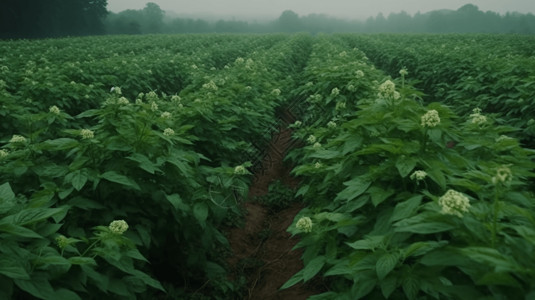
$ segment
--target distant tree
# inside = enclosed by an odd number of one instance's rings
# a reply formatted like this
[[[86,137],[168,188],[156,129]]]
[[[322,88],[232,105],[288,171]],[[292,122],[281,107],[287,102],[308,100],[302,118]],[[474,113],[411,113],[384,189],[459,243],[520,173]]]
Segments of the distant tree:
[[[107,0],[3,0],[0,3],[0,38],[32,38],[53,37],[69,35],[77,35],[100,34],[104,32],[103,21],[107,13]]]
[[[143,10],[143,14],[145,25],[144,32],[149,33],[161,33],[164,25],[163,20],[165,13],[156,3],[148,2]]]
[[[301,30],[302,30],[301,21],[296,13],[290,10],[285,10],[278,19],[278,22],[277,22],[279,30],[283,32],[297,32]]]

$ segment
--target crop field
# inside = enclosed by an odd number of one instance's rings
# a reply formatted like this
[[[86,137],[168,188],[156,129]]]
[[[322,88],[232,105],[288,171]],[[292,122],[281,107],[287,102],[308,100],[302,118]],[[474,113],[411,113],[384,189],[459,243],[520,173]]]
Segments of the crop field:
[[[201,34],[189,35],[110,36],[35,40],[0,41],[0,299],[306,299],[489,299],[535,299],[535,37],[514,35],[320,34]],[[277,276],[283,280],[269,297],[252,295],[253,286],[263,277],[263,265],[251,272],[252,258],[229,262],[236,253],[228,232],[246,225],[247,203],[260,201],[275,214],[295,202],[301,206],[283,231],[297,241],[301,270]],[[266,156],[272,157],[272,141],[288,133],[289,146],[279,153],[278,163],[291,169],[292,186],[271,177],[268,195],[253,198],[249,192],[259,177],[267,172]],[[280,294],[300,286],[315,293],[285,298]],[[269,227],[256,233],[269,236]]]

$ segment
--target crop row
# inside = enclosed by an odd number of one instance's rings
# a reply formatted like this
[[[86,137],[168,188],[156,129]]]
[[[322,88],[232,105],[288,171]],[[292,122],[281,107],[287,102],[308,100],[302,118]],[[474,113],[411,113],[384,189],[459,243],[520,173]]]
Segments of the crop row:
[[[533,151],[521,147],[518,140],[507,135],[512,133],[509,127],[500,125],[493,117],[476,108],[477,102],[470,102],[474,111],[469,116],[459,116],[451,108],[440,102],[427,103],[426,98],[409,84],[413,72],[401,68],[392,73],[396,78],[392,79],[373,67],[364,54],[344,37],[329,37],[316,41],[300,87],[296,90],[297,96],[304,97],[308,103],[308,112],[293,127],[305,146],[292,152],[289,158],[298,166],[292,171],[300,177],[301,185],[296,195],[302,196],[307,206],[296,217],[289,231],[302,237],[297,247],[304,249],[303,260],[305,267],[288,281],[284,287],[318,278],[324,284],[325,292],[309,299],[528,299],[535,294],[535,266],[529,257],[535,247],[535,216],[533,208],[534,195],[529,186],[529,179],[533,177]]]
[[[500,123],[512,126],[521,130],[517,135],[525,144],[534,147],[535,123],[532,117],[535,113],[535,54],[532,46],[534,41],[532,37],[509,35],[381,35],[374,36],[367,35],[345,37],[350,45],[359,47],[380,68],[392,75],[397,73],[402,67],[408,69],[412,78],[419,81],[414,85],[423,90],[431,101],[440,101],[450,106],[461,115],[469,115],[475,106],[488,114],[495,114],[501,119]]]
[[[111,293],[117,298],[155,297],[164,289],[174,297],[184,297],[194,290],[220,295],[236,294],[237,286],[227,280],[222,253],[228,243],[221,231],[222,226],[238,218],[240,201],[247,192],[250,154],[254,154],[253,142],[265,139],[276,122],[275,109],[285,101],[285,93],[292,84],[291,74],[300,70],[306,61],[310,40],[300,36],[284,38],[275,35],[259,37],[184,36],[139,38],[131,37],[107,37],[27,42],[6,42],[2,56],[2,113],[7,121],[2,124],[0,167],[0,231],[2,235],[0,267],[1,298],[20,298],[28,294],[41,299],[82,299],[105,297]]]

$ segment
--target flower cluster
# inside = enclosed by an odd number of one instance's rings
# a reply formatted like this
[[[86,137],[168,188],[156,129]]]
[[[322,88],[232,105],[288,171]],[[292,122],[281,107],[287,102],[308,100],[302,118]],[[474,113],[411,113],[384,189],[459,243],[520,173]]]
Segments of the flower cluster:
[[[157,111],[158,109],[158,105],[157,103],[153,101],[152,103],[151,101],[151,111]]]
[[[301,231],[304,232],[308,233],[312,231],[313,223],[310,217],[302,217],[297,221],[296,226],[296,228]]]
[[[362,70],[358,70],[355,72],[356,78],[360,78],[364,77],[364,72]]]
[[[170,128],[166,128],[163,133],[165,137],[166,136],[173,136],[175,134],[174,130]]]
[[[58,115],[60,114],[60,110],[57,106],[53,105],[55,106],[51,106],[49,109],[49,112],[53,114]]]
[[[406,68],[402,68],[399,72],[399,73],[401,76],[405,76],[408,75],[408,72]]]
[[[416,171],[415,171],[411,174],[410,179],[413,180],[420,181],[424,179],[427,175],[428,174],[424,171],[422,170],[418,170]]]
[[[24,143],[26,142],[26,138],[20,135],[13,135],[9,142],[14,144],[19,143]]]
[[[170,119],[172,115],[170,114],[172,113],[165,111],[167,112],[163,112],[161,115],[161,118],[166,119]]]
[[[301,127],[302,126],[302,122],[298,120],[296,121],[295,121],[293,125],[296,127]]]
[[[335,108],[335,110],[339,110],[347,108],[346,107],[346,102],[337,102]]]
[[[0,149],[0,159],[2,159],[8,156],[9,154],[9,152],[8,151],[4,149]]]
[[[340,91],[338,91],[340,90],[336,87],[332,89],[331,92],[331,96],[335,97],[338,96]]]
[[[273,96],[279,96],[281,94],[281,90],[279,89],[273,89],[271,93]]]
[[[388,80],[387,80],[379,86],[378,91],[378,97],[385,99],[392,99],[396,100],[400,98],[400,94],[395,89],[395,85],[392,81]]]
[[[336,128],[337,126],[336,122],[332,121],[330,121],[327,123],[327,127],[330,128]]]
[[[428,110],[421,118],[421,126],[424,127],[436,127],[439,123],[440,125],[440,118],[438,112],[435,110]]]
[[[316,141],[317,140],[315,136],[313,135],[309,135],[308,139],[307,137],[307,142],[311,144],[314,144]]]
[[[202,87],[209,90],[217,91],[218,89],[217,85],[216,84],[213,80],[211,80],[207,83],[203,84],[203,86]]]
[[[80,132],[80,137],[81,135],[82,139],[90,139],[94,138],[94,132],[92,130],[86,129],[82,129]]]
[[[474,109],[473,110],[473,114],[470,114],[471,122],[473,124],[475,124],[481,126],[488,122],[486,116],[482,115],[481,114],[481,110],[480,108],[476,108]]]
[[[317,161],[314,165],[314,168],[318,169],[322,167],[323,166],[322,163],[318,162]]]
[[[315,149],[317,149],[321,148],[321,143],[317,142],[316,141],[313,145],[314,150]]]
[[[501,184],[508,185],[512,180],[513,175],[512,172],[509,167],[504,165],[498,168],[494,177],[492,177],[492,182],[494,185]]]
[[[63,249],[68,246],[69,243],[68,238],[63,235],[59,235],[59,236],[55,238],[55,240],[57,244],[60,249]]]
[[[128,99],[124,97],[120,97],[117,101],[117,104],[124,105],[128,105],[129,103]]]
[[[119,87],[112,87],[110,90],[110,92],[114,92],[115,94],[120,95],[122,94],[121,88]]]
[[[357,90],[355,86],[352,84],[348,84],[350,85],[346,85],[348,86],[346,87],[348,91],[353,92],[355,92]]]
[[[114,220],[109,224],[109,228],[112,233],[117,234],[119,235],[124,233],[129,227],[126,221],[122,220]]]
[[[443,196],[439,198],[438,203],[441,207],[441,213],[445,214],[454,215],[459,216],[457,217],[462,217],[462,213],[468,212],[468,210],[470,207],[469,199],[463,194],[454,190],[450,189]]]
[[[158,99],[158,95],[153,91],[151,91],[145,95],[145,98],[150,102],[157,101]]]
[[[234,174],[239,175],[246,175],[248,173],[246,169],[243,165],[239,165],[234,168]]]

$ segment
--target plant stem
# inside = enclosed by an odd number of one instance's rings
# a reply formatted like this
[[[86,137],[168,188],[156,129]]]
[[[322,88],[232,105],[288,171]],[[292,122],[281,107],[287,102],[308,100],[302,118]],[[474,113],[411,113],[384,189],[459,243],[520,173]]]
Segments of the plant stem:
[[[81,257],[86,256],[84,255],[100,241],[98,239],[94,241],[81,255]]]

